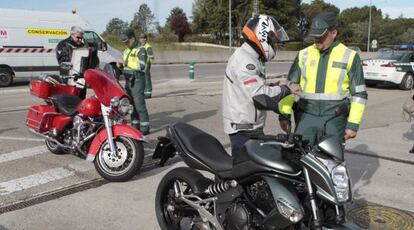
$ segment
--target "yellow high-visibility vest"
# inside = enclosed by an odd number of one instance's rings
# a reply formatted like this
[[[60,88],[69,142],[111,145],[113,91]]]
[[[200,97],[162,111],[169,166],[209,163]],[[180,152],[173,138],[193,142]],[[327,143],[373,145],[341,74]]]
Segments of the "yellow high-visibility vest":
[[[147,62],[150,64],[152,64],[154,58],[153,53],[152,46],[148,43],[146,42],[144,46],[145,50],[146,49],[148,57]],[[147,50],[150,48],[151,48],[151,51]]]
[[[366,99],[350,95],[350,79],[348,74],[351,69],[356,52],[353,50],[340,43],[332,49],[329,55],[328,63],[326,73],[324,92],[316,92],[317,84],[318,65],[321,55],[315,44],[300,51],[298,57],[298,64],[301,71],[300,82],[299,81],[303,94],[301,96],[301,100],[313,100],[336,101],[340,101],[346,98],[351,98],[351,108],[348,118],[348,122],[360,124],[365,110]],[[279,111],[284,114],[291,114],[295,96],[291,95],[284,98],[279,104]]]
[[[145,66],[146,64],[144,61],[140,60],[139,55],[139,48],[134,48],[132,49],[126,49],[123,54],[123,58],[125,66],[135,71],[137,71],[141,70],[140,64]]]

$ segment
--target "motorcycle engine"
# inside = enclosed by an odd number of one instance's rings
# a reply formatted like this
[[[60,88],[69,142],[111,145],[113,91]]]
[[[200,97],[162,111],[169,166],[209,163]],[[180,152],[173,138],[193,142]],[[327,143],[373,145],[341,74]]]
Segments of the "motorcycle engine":
[[[251,213],[244,203],[240,202],[235,202],[227,209],[224,224],[226,230],[247,230],[254,229],[250,227],[251,225]]]
[[[254,183],[248,187],[248,193],[251,197],[252,201],[260,210],[264,212],[264,214],[268,214],[275,206],[276,205],[270,190],[267,183],[261,180]]]

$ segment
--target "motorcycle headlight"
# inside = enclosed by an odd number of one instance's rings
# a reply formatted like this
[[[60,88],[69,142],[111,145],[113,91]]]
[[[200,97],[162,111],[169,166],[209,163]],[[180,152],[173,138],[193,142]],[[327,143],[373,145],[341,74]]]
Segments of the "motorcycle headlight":
[[[296,223],[300,221],[303,217],[303,214],[300,212],[296,210],[288,203],[280,199],[276,202],[279,213],[281,213],[285,218],[294,223]]]
[[[349,183],[349,177],[346,168],[343,164],[341,164],[332,169],[331,173],[331,177],[334,184],[335,191],[339,202],[344,202],[348,201],[349,197],[349,188],[350,190]]]
[[[125,97],[126,98],[121,99],[118,106],[118,112],[122,115],[126,115],[132,113],[132,105],[130,103],[129,99]]]
[[[332,182],[333,182],[336,195],[339,202],[344,202],[348,201],[350,193],[349,178],[348,173],[345,166],[345,163],[339,164],[332,160],[323,158],[317,157],[318,160],[326,166],[329,171],[331,175]]]

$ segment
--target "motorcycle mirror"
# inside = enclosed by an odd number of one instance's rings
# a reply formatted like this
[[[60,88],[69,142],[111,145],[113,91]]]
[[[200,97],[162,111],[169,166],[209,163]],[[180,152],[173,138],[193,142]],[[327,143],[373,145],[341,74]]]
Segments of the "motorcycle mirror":
[[[254,106],[258,109],[260,110],[273,111],[277,110],[278,106],[278,103],[270,97],[268,95],[262,94],[261,95],[257,95],[253,97]]]
[[[73,68],[73,64],[70,62],[63,62],[60,64],[60,68],[62,68],[64,70],[71,70]]]

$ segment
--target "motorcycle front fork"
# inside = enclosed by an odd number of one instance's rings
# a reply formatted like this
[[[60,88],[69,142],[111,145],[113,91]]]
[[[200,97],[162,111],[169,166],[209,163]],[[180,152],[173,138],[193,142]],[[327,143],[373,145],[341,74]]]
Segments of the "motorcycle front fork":
[[[309,200],[311,205],[312,213],[312,224],[315,229],[321,229],[322,225],[320,219],[318,207],[316,203],[316,196],[313,189],[310,179],[308,171],[305,167],[303,169],[307,190],[309,196]]]
[[[309,175],[308,170],[304,167],[303,169],[305,181],[310,202],[312,211],[312,224],[313,228],[311,229],[318,229],[316,230],[322,229],[322,222],[320,216],[319,210],[316,201],[316,195],[313,189],[311,181]],[[342,213],[341,213],[339,205],[335,205],[335,211],[337,218],[342,216],[344,214]]]
[[[107,140],[110,148],[111,154],[114,158],[117,154],[116,149],[113,137],[112,130],[112,122],[110,118],[109,120],[109,115],[111,111],[111,107],[107,107],[102,104],[101,105],[102,115],[103,115],[105,127],[107,134]]]

